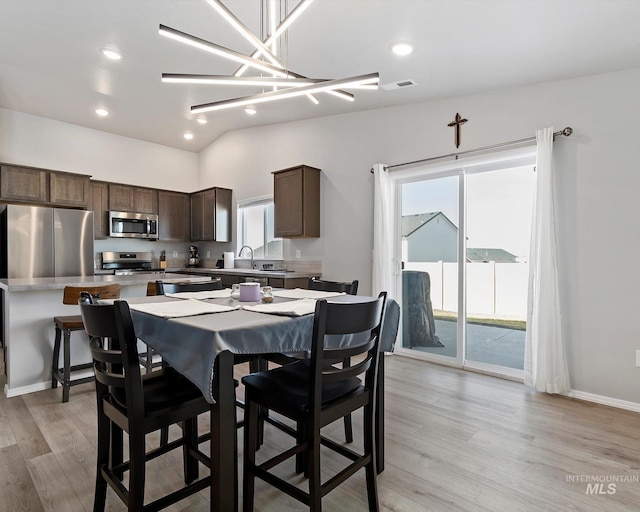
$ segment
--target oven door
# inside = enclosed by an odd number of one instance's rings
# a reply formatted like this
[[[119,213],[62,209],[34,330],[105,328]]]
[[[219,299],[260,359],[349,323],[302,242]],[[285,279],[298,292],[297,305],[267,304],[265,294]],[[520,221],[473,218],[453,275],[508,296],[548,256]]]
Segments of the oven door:
[[[158,216],[153,214],[144,214],[128,212],[123,212],[109,211],[109,237],[126,238],[158,239]]]

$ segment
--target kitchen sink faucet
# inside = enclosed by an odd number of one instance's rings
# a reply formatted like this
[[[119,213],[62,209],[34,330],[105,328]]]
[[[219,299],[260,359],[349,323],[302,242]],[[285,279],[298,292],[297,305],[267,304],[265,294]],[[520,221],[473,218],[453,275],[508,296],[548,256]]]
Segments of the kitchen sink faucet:
[[[242,246],[238,253],[238,258],[241,258],[242,252],[245,248],[248,248],[249,249],[251,253],[250,266],[251,269],[254,269],[254,254],[253,250],[250,246],[246,245],[245,245],[243,246]]]

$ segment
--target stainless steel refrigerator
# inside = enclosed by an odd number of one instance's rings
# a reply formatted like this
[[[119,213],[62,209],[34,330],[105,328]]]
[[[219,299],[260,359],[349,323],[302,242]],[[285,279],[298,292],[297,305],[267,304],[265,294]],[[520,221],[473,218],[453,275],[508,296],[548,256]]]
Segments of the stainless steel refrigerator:
[[[94,275],[93,212],[78,210],[5,204],[0,206],[0,278],[27,278],[77,276]]]

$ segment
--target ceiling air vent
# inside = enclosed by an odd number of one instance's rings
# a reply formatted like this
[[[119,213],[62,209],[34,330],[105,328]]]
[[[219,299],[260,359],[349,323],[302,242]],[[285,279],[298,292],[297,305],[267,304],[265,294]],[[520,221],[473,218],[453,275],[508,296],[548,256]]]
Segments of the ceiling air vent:
[[[390,91],[402,89],[415,86],[418,84],[414,80],[410,79],[406,79],[395,82],[381,85],[380,87],[384,90]]]

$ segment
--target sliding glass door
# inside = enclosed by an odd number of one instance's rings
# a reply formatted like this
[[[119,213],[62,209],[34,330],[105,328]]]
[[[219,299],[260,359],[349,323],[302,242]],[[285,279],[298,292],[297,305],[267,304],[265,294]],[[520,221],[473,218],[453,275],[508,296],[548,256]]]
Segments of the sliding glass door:
[[[394,178],[397,207],[397,251],[402,267],[399,286],[402,291],[402,342],[398,352],[434,361],[516,377],[522,376],[526,320],[529,240],[535,178],[531,156],[491,162],[490,158],[463,166],[453,161],[449,170],[440,165],[435,172],[428,168],[418,171],[399,173]]]
[[[438,356],[458,359],[458,330],[457,323],[459,308],[458,267],[458,227],[460,223],[459,190],[461,177],[456,175],[446,177],[410,182],[401,185],[401,211],[402,289],[403,327],[402,347]]]

